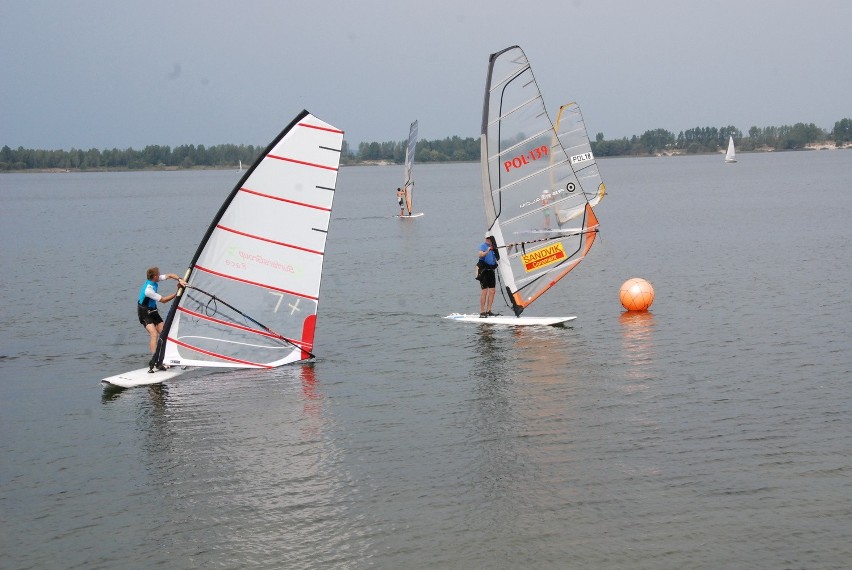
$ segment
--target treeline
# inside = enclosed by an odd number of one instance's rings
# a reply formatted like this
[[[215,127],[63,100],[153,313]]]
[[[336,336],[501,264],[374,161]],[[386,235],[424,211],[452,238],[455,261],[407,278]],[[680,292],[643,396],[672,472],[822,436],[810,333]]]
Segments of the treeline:
[[[241,162],[246,166],[252,164],[265,147],[249,145],[225,145],[208,146],[184,145],[175,147],[151,145],[141,150],[127,149],[52,150],[14,149],[4,145],[0,151],[0,171],[16,171],[37,169],[82,170],[125,170],[213,168],[234,168]],[[628,138],[606,140],[603,133],[598,133],[591,145],[596,156],[639,156],[666,153],[701,153],[716,152],[727,146],[728,137],[732,135],[739,151],[803,149],[807,144],[833,141],[837,147],[852,142],[852,119],[846,118],[836,122],[830,133],[812,124],[797,123],[791,126],[750,128],[747,137],[735,127],[695,127],[675,134],[664,129],[656,129]],[[415,159],[417,163],[478,161],[480,156],[480,138],[454,136],[439,140],[418,142]],[[357,151],[352,151],[344,140],[341,161],[345,165],[381,162],[403,163],[407,141],[359,143]]]
[[[94,148],[87,150],[78,149],[66,150],[38,150],[19,148],[15,150],[5,146],[0,149],[0,170],[55,169],[72,170],[129,170],[157,168],[166,169],[188,169],[197,167],[216,168],[236,167],[241,160],[244,165],[250,165],[264,148],[251,145],[233,145],[228,144],[206,147],[202,145],[183,145],[173,148],[168,146],[150,145],[141,150],[123,149],[99,150]]]
[[[657,154],[666,152],[691,154],[715,152],[727,147],[729,137],[733,137],[738,151],[771,150],[790,150],[803,149],[810,143],[834,142],[837,147],[852,142],[852,119],[845,118],[836,122],[831,132],[827,132],[813,124],[798,123],[792,126],[770,127],[750,127],[747,137],[738,129],[732,126],[720,127],[698,127],[682,131],[677,135],[664,129],[658,129],[647,131],[640,136],[611,140],[605,140],[603,133],[598,133],[592,147],[596,156],[636,156]]]

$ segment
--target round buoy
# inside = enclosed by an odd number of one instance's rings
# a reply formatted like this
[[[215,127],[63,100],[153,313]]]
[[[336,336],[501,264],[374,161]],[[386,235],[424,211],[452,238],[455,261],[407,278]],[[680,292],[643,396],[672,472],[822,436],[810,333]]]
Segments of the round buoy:
[[[631,278],[622,284],[620,291],[620,301],[624,308],[630,311],[643,311],[648,309],[654,301],[654,291],[652,285],[647,281],[641,278]]]

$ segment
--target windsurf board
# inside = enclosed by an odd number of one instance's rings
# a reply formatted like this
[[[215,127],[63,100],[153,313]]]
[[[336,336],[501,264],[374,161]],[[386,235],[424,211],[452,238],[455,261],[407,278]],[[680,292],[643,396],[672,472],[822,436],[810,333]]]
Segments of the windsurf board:
[[[186,368],[174,367],[164,370],[156,370],[149,374],[148,367],[140,369],[134,370],[106,378],[102,379],[102,383],[117,387],[126,388],[148,385],[157,384],[176,377],[186,372]]]
[[[544,317],[534,317],[498,316],[480,317],[479,314],[467,314],[453,313],[443,318],[461,322],[488,324],[510,325],[517,326],[528,326],[532,325],[547,326],[558,325],[576,319],[576,316]]]

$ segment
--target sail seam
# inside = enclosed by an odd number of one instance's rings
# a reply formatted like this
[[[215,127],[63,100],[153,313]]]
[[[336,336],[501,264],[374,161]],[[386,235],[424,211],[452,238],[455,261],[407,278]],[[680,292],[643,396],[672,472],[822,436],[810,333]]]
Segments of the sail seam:
[[[337,134],[344,134],[344,131],[332,128],[309,124],[310,123],[299,123],[298,126],[303,127],[310,128],[318,130],[325,131]]]
[[[291,204],[315,209],[326,212],[331,212],[330,208],[309,204],[288,199],[281,197],[263,193],[245,188],[240,188],[241,191],[261,197],[267,198]]]
[[[238,363],[260,368],[272,368],[272,366],[251,362],[226,356],[199,348],[178,340],[172,337],[168,337],[168,340],[189,350],[224,360],[230,362]]]
[[[310,249],[295,245],[282,242],[236,230],[219,224],[215,227],[222,230],[253,239],[276,245],[319,255],[324,255],[324,252]]]
[[[300,297],[316,301],[318,301],[318,297],[268,285],[250,280],[239,278],[212,270],[199,265],[196,265],[194,269],[198,270],[227,279],[272,290],[294,295]]]
[[[271,154],[267,154],[267,158],[270,158],[287,162],[318,168],[335,171],[336,172],[338,168],[330,166],[300,160]]]
[[[290,339],[276,333],[271,333],[262,330],[249,327],[235,323],[230,323],[224,320],[218,319],[187,309],[184,307],[179,307],[178,310],[191,316],[229,327],[238,329],[266,337],[276,339],[282,339],[301,348],[306,345],[300,341],[294,339]]]

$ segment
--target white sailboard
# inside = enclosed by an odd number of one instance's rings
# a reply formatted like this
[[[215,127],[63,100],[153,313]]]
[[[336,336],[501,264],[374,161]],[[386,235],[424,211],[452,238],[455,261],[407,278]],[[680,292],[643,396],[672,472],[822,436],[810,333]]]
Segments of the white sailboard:
[[[154,372],[149,372],[149,368],[144,368],[130,371],[103,379],[102,383],[116,387],[127,388],[161,383],[165,381],[176,377],[186,372],[186,369],[176,367],[163,370],[159,370],[155,369]]]
[[[520,47],[513,46],[491,55],[487,76],[481,130],[481,174],[487,232],[494,237],[499,255],[497,271],[501,292],[516,318],[534,301],[549,291],[587,255],[598,234],[598,221],[593,208],[601,200],[605,193],[582,116],[576,102],[561,107],[555,125],[550,119],[528,60]],[[491,316],[480,321],[497,324]],[[568,321],[576,317],[549,317]]]
[[[465,314],[453,313],[443,318],[461,322],[494,325],[529,326],[533,325],[542,326],[553,326],[562,324],[576,319],[576,316],[550,317],[501,316],[503,315],[489,316],[484,318],[477,314]]]
[[[272,368],[312,357],[325,247],[329,226],[344,132],[303,110],[275,139],[247,171],[227,198],[207,230],[184,276],[189,286],[180,290],[169,310],[153,362],[173,369],[180,367]],[[168,380],[165,370],[148,375]]]
[[[404,165],[404,181],[403,190],[405,195],[405,199],[406,214],[398,216],[397,217],[404,219],[416,218],[424,215],[424,212],[414,212],[413,207],[414,182],[413,179],[413,166],[416,147],[418,136],[418,121],[416,120],[410,124],[409,138],[408,136]]]

